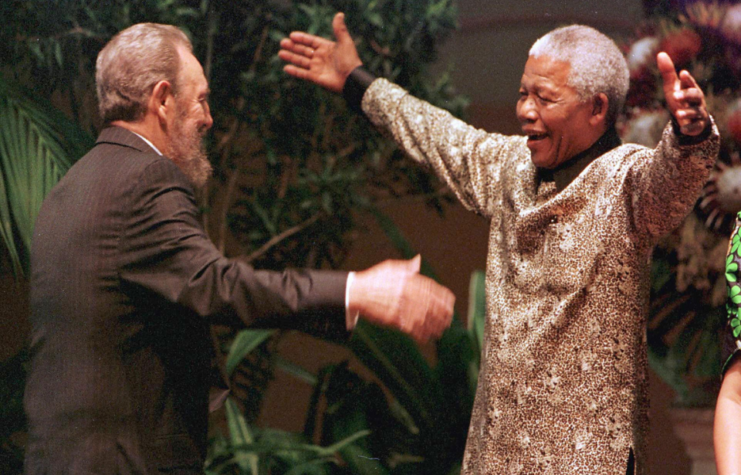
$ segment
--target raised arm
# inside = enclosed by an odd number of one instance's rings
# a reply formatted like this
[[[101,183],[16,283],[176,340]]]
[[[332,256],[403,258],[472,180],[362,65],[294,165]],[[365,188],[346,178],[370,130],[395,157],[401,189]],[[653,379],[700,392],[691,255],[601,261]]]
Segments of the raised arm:
[[[688,71],[684,70],[677,74],[673,63],[669,55],[661,51],[657,56],[657,63],[662,76],[664,93],[668,111],[670,112],[677,124],[681,133],[687,136],[698,136],[706,130],[709,124],[709,115],[707,111],[703,92]]]
[[[312,82],[336,93],[341,93],[347,78],[352,71],[362,64],[353,41],[345,25],[343,13],[336,13],[332,24],[336,41],[329,40],[303,32],[293,32],[281,41],[278,56],[289,64],[284,67],[285,72],[295,77]]]
[[[361,112],[383,133],[394,140],[409,157],[432,170],[450,187],[465,206],[487,217],[491,212],[491,183],[497,183],[503,149],[516,145],[503,136],[487,133],[464,123],[446,111],[413,97],[400,87],[360,69],[359,74],[354,73],[362,64],[353,41],[344,23],[344,15],[338,12],[332,21],[336,42],[302,32],[293,32],[281,42],[280,58],[288,63],[283,70],[292,76],[312,82],[330,90],[344,95],[350,107]],[[523,141],[520,146],[526,154]]]
[[[689,212],[699,195],[718,154],[719,142],[718,132],[706,108],[704,94],[690,74],[684,69],[677,74],[672,61],[666,53],[660,52],[656,59],[662,78],[667,111],[672,115],[672,121],[665,129],[661,140],[655,150],[639,150],[632,161],[630,182],[635,223],[638,230],[653,239],[657,239],[677,227]]]

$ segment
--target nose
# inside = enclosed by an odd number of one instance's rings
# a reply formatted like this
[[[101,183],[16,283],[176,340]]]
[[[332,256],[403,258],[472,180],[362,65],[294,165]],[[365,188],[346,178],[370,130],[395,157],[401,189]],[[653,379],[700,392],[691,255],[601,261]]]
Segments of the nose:
[[[537,107],[534,100],[528,96],[524,96],[526,97],[521,97],[517,104],[517,108],[516,113],[518,120],[522,123],[527,123],[536,121],[538,117]]]
[[[207,130],[211,128],[213,124],[213,119],[210,113],[210,108],[208,102],[204,102],[204,114],[205,116],[204,121],[204,125],[206,129]]]

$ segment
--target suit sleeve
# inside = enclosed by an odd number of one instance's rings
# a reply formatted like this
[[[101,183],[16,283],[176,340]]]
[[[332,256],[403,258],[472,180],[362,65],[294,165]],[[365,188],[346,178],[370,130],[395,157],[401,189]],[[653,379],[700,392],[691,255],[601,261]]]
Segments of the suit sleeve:
[[[690,211],[701,191],[715,162],[719,149],[719,134],[713,121],[709,136],[704,140],[695,144],[684,144],[670,122],[662,133],[662,139],[654,150],[644,149],[638,153],[629,174],[632,206],[636,229],[643,235],[654,241],[677,227]]]
[[[363,95],[361,108],[371,122],[383,133],[390,136],[405,153],[415,161],[433,170],[452,190],[465,207],[489,218],[497,211],[496,198],[501,172],[507,158],[525,152],[522,138],[489,133],[464,123],[446,111],[414,97],[400,87],[382,78],[374,81]]]
[[[119,247],[123,262],[119,265],[122,284],[137,298],[158,298],[186,308],[210,322],[239,327],[244,326],[297,329],[328,338],[346,338],[345,321],[345,300],[346,272],[288,270],[281,272],[256,270],[242,262],[225,258],[207,237],[197,217],[197,209],[192,189],[182,173],[170,160],[162,159],[149,164],[143,171],[138,183],[132,185]]]

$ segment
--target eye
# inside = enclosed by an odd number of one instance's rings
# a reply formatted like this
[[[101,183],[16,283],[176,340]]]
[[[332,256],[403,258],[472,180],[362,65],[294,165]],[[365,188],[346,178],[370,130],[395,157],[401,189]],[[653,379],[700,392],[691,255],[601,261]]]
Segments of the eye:
[[[209,98],[210,94],[210,89],[205,90],[207,91],[200,92],[202,93],[198,95],[198,102],[203,105],[204,104],[208,103]]]

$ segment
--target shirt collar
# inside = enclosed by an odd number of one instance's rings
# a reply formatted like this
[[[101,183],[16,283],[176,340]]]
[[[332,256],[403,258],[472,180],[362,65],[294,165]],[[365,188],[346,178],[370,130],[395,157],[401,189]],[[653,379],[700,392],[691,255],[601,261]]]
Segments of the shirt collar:
[[[155,152],[161,156],[162,156],[162,154],[158,148],[151,142],[148,139],[141,135],[135,132],[130,131],[136,135],[149,145]]]
[[[622,144],[622,142],[614,126],[612,126],[590,147],[553,169],[538,168],[538,177],[543,181],[555,181],[555,185],[558,192],[563,191],[592,161],[598,157]]]

